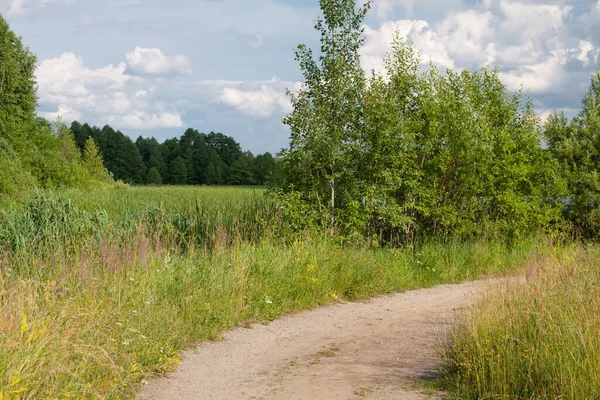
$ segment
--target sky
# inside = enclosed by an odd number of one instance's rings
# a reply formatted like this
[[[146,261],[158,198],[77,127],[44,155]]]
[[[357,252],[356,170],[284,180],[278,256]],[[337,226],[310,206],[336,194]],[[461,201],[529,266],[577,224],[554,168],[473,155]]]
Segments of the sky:
[[[159,140],[179,136],[189,127],[205,132],[221,132],[233,137],[246,149],[255,153],[276,152],[287,145],[289,132],[280,119],[292,109],[285,91],[299,88],[302,74],[294,58],[295,47],[302,42],[317,50],[319,43],[313,25],[320,12],[317,0],[0,0],[0,12],[23,41],[38,56],[37,77],[40,115],[50,119],[77,120],[99,126],[108,124],[133,138],[154,136]],[[600,67],[600,0],[376,0],[364,23],[365,44],[361,50],[362,65],[367,70],[382,71],[384,55],[389,51],[394,32],[411,40],[422,53],[423,62],[457,70],[498,66],[502,80],[511,91],[523,88],[533,96],[538,114],[543,118],[556,109],[564,110],[569,117],[576,114],[593,72]]]

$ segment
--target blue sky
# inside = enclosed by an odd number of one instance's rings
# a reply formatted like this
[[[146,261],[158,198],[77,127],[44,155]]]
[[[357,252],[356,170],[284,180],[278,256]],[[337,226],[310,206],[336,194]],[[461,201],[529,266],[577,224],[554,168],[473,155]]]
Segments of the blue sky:
[[[302,42],[317,47],[318,39],[312,25],[319,13],[318,0],[0,0],[0,11],[23,40],[38,56],[39,113],[48,118],[62,117],[66,122],[75,119],[97,125],[109,124],[132,137],[155,136],[160,140],[181,135],[188,126],[204,132],[220,131],[236,138],[244,148],[255,152],[276,151],[287,144],[288,132],[279,120],[290,108],[284,89],[298,87],[301,74],[292,56],[296,45]],[[568,115],[575,115],[592,72],[600,67],[600,0],[563,1],[557,0],[376,0],[365,24],[366,43],[361,52],[365,69],[381,70],[383,58],[396,31],[409,38],[422,50],[425,63],[431,61],[443,68],[459,69],[498,65],[508,89],[515,90],[522,85],[533,94],[539,115],[545,118],[552,109],[564,109]]]

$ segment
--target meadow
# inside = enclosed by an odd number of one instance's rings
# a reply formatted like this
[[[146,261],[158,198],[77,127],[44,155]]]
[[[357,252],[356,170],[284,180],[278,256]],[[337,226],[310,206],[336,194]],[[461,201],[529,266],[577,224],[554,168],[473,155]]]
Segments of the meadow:
[[[260,190],[240,188],[133,188],[123,187],[84,192],[74,190],[57,193],[40,192],[20,204],[14,204],[0,213],[0,355],[0,398],[130,398],[143,380],[173,369],[179,362],[182,350],[202,340],[219,340],[221,332],[237,325],[271,320],[280,315],[334,302],[477,278],[491,274],[505,274],[524,268],[540,241],[536,238],[508,246],[493,240],[430,242],[414,247],[387,249],[342,240],[326,232],[305,232],[289,235],[280,221],[278,205]]]
[[[218,340],[224,330],[333,302],[491,276],[526,275],[526,282],[486,294],[482,301],[464,313],[456,328],[454,343],[444,356],[446,365],[439,384],[457,398],[552,399],[600,399],[598,267],[600,230],[600,70],[593,74],[577,115],[572,118],[557,110],[543,124],[527,87],[515,92],[504,84],[505,66],[487,65],[478,70],[440,68],[421,57],[421,51],[397,35],[392,39],[381,72],[365,71],[361,56],[370,1],[319,0],[322,13],[314,23],[321,44],[313,50],[301,43],[294,53],[303,83],[289,93],[290,108],[276,104],[290,137],[277,157],[245,153],[233,138],[219,133],[203,134],[190,127],[180,138],[131,140],[135,131],[124,133],[107,126],[101,129],[74,121],[70,128],[60,121],[48,122],[39,115],[36,66],[42,65],[0,14],[0,399],[130,398],[145,380],[173,369],[179,363],[182,350],[204,340]],[[264,189],[236,187],[130,187],[130,185],[159,184],[269,184],[275,188],[268,196]],[[88,109],[73,109],[72,115],[87,116]]]

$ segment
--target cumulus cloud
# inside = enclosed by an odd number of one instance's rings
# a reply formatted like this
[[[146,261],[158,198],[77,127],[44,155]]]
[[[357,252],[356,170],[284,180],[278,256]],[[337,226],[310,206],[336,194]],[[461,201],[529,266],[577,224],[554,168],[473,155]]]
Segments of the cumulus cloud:
[[[403,40],[412,40],[416,48],[423,51],[423,60],[427,62],[431,61],[436,64],[448,68],[455,68],[456,66],[453,59],[449,55],[444,39],[439,32],[432,28],[427,21],[421,20],[401,20],[399,21],[388,21],[383,23],[377,30],[365,25],[365,43],[361,51],[361,61],[364,68],[369,71],[374,70],[378,72],[384,72],[384,56],[391,51],[393,41],[396,34]]]
[[[440,21],[433,23],[423,20],[403,20],[382,22],[378,27],[365,26],[366,43],[362,51],[363,67],[381,72],[384,68],[383,57],[390,49],[395,32],[405,40],[412,40],[417,48],[422,51],[423,63],[431,62],[443,68],[462,69],[474,69],[489,65],[498,65],[501,71],[500,76],[510,90],[517,90],[522,87],[540,96],[565,90],[567,85],[572,92],[573,82],[579,82],[575,87],[585,86],[591,72],[599,66],[600,54],[598,47],[598,35],[591,33],[591,38],[582,36],[582,30],[577,28],[597,14],[600,16],[600,1],[589,6],[588,12],[575,14],[573,5],[565,5],[564,1],[506,0],[487,0],[470,9],[451,12]]]
[[[127,63],[112,64],[96,69],[86,67],[82,58],[72,53],[65,53],[56,58],[43,60],[38,67],[36,72],[39,101],[43,110],[40,114],[49,119],[60,117],[67,121],[85,118],[89,122],[101,124],[108,123],[116,123],[120,127],[136,129],[171,128],[184,126],[180,113],[175,110],[167,109],[162,102],[153,99],[154,83],[143,78],[127,75]]]
[[[436,0],[374,0],[371,9],[378,17],[384,19],[390,17],[398,9],[402,9],[407,15],[413,15],[417,6],[427,8],[434,7],[439,10],[443,11],[464,7],[463,0],[446,0],[442,1]],[[363,5],[367,0],[361,0]]]
[[[181,74],[188,74],[192,73],[191,62],[186,56],[177,54],[172,56],[167,56],[159,48],[145,48],[137,47],[132,51],[127,53],[126,57],[128,65],[128,72],[141,75],[158,75]]]
[[[245,114],[254,117],[271,117],[275,111],[280,111],[284,113],[291,111],[291,105],[285,93],[277,91],[270,87],[263,85],[259,90],[242,90],[234,88],[225,88],[219,97],[219,101],[237,109]]]
[[[222,88],[217,100],[219,103],[224,104],[235,109],[244,114],[256,118],[264,118],[273,116],[275,114],[284,114],[292,111],[292,107],[289,99],[286,93],[286,87],[293,91],[298,89],[299,83],[283,82],[276,77],[268,81],[240,82],[229,84],[221,81]]]
[[[99,88],[106,91],[122,89],[130,78],[125,72],[126,64],[122,63],[118,65],[109,64],[105,67],[97,69],[90,69],[84,66],[84,62],[82,58],[73,53],[64,53],[57,58],[43,60],[37,68],[36,75],[39,87],[38,94],[41,100],[57,102],[67,98],[77,97],[84,98],[90,95],[93,88]]]

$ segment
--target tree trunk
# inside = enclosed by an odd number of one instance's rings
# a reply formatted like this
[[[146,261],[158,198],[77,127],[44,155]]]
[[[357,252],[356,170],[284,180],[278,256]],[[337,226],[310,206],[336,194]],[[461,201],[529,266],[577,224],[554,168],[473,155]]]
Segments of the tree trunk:
[[[331,225],[334,225],[335,221],[335,178],[334,174],[335,170],[333,165],[331,168],[332,171],[332,175],[330,181],[330,197],[331,219]]]

